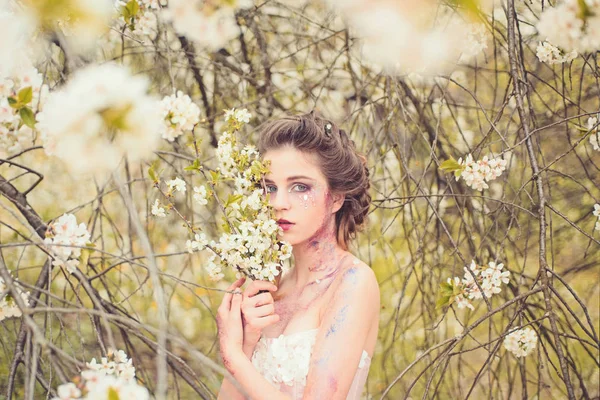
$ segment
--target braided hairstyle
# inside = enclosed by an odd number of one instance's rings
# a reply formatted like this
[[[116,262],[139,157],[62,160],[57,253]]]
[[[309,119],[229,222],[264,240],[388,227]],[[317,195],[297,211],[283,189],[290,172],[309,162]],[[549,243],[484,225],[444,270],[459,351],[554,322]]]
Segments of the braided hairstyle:
[[[362,228],[371,203],[369,174],[366,157],[357,152],[355,144],[342,129],[332,122],[325,119],[316,112],[312,112],[296,116],[288,116],[268,122],[261,126],[258,144],[258,150],[262,154],[271,149],[275,149],[288,145],[300,151],[317,155],[322,173],[326,177],[331,193],[344,195],[344,203],[335,216],[337,242],[347,251],[349,242],[356,236],[356,232]]]

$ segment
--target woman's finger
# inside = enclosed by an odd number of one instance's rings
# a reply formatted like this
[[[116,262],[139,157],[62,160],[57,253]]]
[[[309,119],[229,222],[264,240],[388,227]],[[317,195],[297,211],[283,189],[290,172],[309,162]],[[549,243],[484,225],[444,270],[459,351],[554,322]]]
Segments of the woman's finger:
[[[256,320],[254,326],[258,329],[263,329],[275,323],[279,322],[280,318],[278,314],[274,314],[263,317],[262,317]]]
[[[256,280],[251,282],[244,292],[244,297],[249,298],[254,296],[262,290],[273,291],[277,291],[277,286],[270,282],[260,280]]]
[[[244,282],[246,278],[242,277],[234,282],[227,288],[220,307],[219,308],[223,311],[229,311],[231,308],[231,302],[233,294],[233,291],[240,287]]]
[[[270,292],[266,292],[268,293],[264,293],[258,294],[249,299],[250,303],[251,304],[255,307],[259,307],[268,304],[273,304],[274,302],[273,296],[272,296]]]
[[[240,290],[236,290],[232,295],[233,296],[231,302],[231,310],[230,308],[231,313],[229,315],[233,322],[241,324],[242,323],[241,318],[241,313],[242,293]]]
[[[253,308],[244,313],[244,316],[246,320],[251,320],[251,319],[264,317],[272,314],[275,312],[274,305],[272,304],[269,304]]]

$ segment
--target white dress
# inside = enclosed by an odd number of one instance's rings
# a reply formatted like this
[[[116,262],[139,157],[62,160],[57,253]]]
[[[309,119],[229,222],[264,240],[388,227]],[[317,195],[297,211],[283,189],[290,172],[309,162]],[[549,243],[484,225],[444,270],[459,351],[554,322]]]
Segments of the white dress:
[[[314,329],[271,338],[261,337],[252,356],[252,363],[266,380],[280,391],[289,395],[296,400],[302,398],[308,373],[310,360],[318,329]],[[360,399],[367,377],[371,361],[372,360],[364,349],[347,398],[352,400]]]

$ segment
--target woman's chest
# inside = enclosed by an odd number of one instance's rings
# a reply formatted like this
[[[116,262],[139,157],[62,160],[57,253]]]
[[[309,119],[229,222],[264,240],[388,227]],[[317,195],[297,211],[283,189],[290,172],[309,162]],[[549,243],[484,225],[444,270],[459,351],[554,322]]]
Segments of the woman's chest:
[[[294,295],[293,293],[278,300],[276,299],[274,305],[274,311],[280,318],[278,322],[262,330],[264,337],[277,337],[282,334],[289,334],[311,330],[319,327],[322,315],[328,301],[328,292],[326,287],[320,288],[310,288]]]

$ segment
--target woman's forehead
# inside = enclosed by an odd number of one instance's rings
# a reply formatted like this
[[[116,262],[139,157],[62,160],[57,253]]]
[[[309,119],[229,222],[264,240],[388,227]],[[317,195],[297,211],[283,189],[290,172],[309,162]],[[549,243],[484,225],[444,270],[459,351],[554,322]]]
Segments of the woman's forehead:
[[[291,147],[287,146],[280,148],[267,151],[264,156],[264,159],[270,161],[270,173],[265,176],[266,180],[279,181],[284,181],[298,179],[306,179],[324,183],[325,179],[322,173],[320,167],[314,154],[299,151]]]

